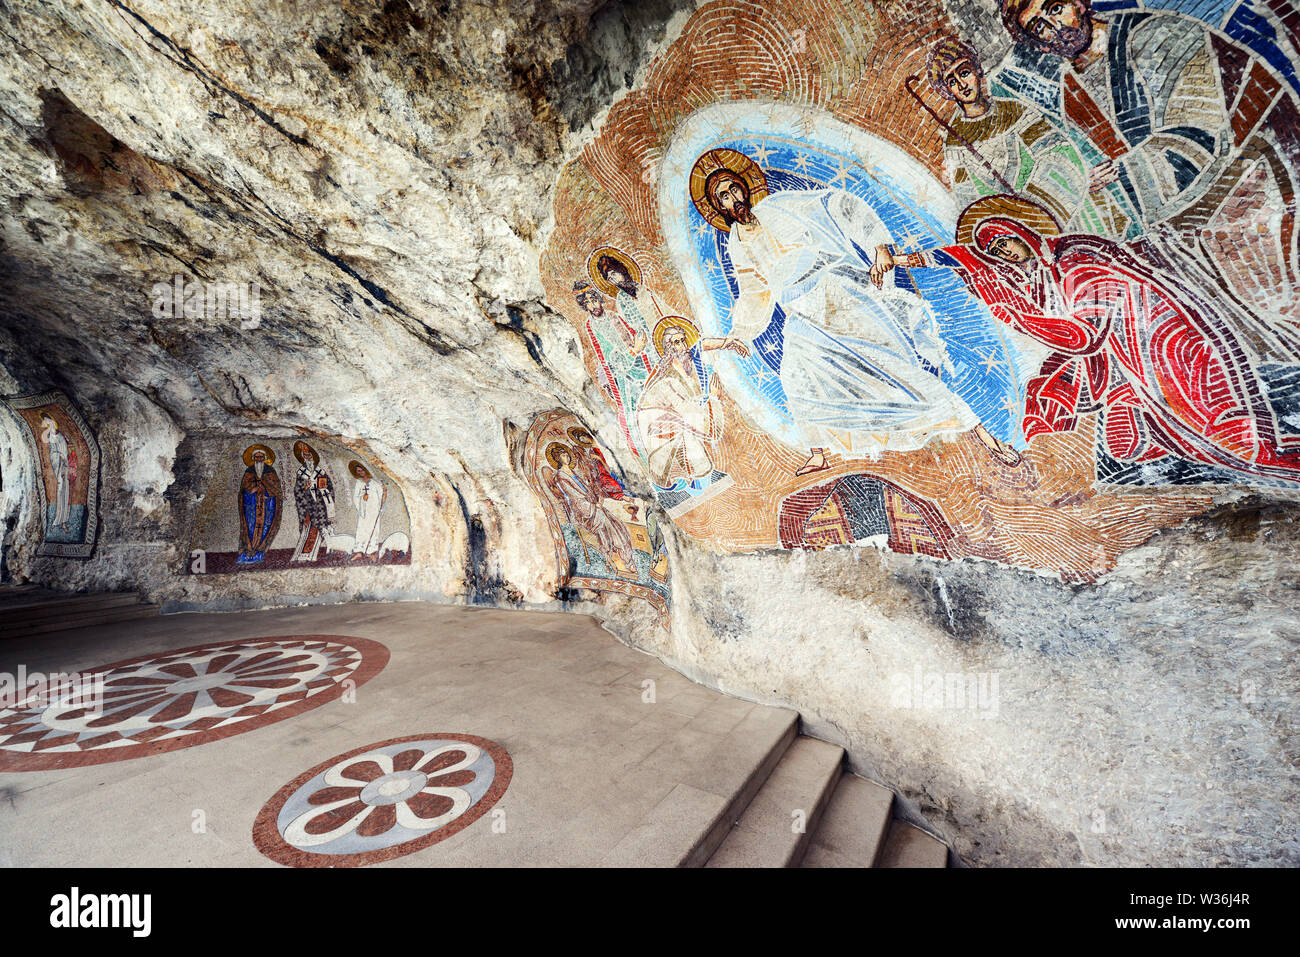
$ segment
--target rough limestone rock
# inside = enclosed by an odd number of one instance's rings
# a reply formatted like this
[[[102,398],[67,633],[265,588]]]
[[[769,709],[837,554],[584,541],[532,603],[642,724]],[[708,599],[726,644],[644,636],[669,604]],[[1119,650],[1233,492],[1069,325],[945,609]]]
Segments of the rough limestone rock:
[[[1198,493],[1188,515],[1124,554],[1090,583],[973,558],[950,561],[863,545],[816,552],[759,547],[738,555],[694,539],[651,504],[673,568],[670,626],[637,597],[562,586],[546,512],[523,464],[524,437],[538,413],[561,407],[596,425],[610,419],[576,328],[546,293],[540,263],[554,230],[556,183],[697,11],[690,1],[487,0],[237,4],[194,0],[2,0],[0,95],[0,395],[62,390],[79,406],[102,448],[99,540],[83,562],[35,554],[41,520],[27,492],[38,478],[15,421],[0,414],[4,580],[72,590],[136,590],[168,611],[227,610],[303,603],[412,598],[594,613],[621,639],[726,692],[799,709],[810,732],[846,746],[855,770],[888,784],[970,864],[1298,864],[1295,695],[1300,528],[1289,496]],[[188,575],[194,518],[213,475],[228,475],[232,510],[243,465],[220,457],[233,437],[252,434],[280,445],[313,436],[369,457],[400,485],[410,516],[412,564]],[[172,302],[177,283],[257,285],[256,306],[241,314]],[[645,503],[655,498],[631,451],[608,429],[600,431],[613,465]],[[878,23],[912,32],[935,3],[867,4]],[[1007,44],[988,38],[981,51],[1001,57]],[[996,15],[955,12],[994,29]]]

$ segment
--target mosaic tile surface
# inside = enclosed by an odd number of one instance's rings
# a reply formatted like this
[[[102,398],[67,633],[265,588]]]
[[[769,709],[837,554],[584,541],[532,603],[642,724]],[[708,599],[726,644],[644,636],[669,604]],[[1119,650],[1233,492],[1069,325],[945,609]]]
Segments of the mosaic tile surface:
[[[186,570],[193,575],[267,570],[411,563],[410,522],[401,487],[371,460],[346,447],[316,439],[274,440],[250,436],[229,445],[198,509]]]
[[[259,851],[279,863],[299,867],[353,867],[379,862],[415,852],[453,836],[489,811],[506,792],[513,770],[511,759],[502,746],[481,737],[456,733],[439,733],[395,738],[364,746],[322,762],[281,788],[259,813],[252,836]]]
[[[41,541],[37,545],[37,554],[69,558],[88,558],[93,552],[99,529],[100,450],[96,438],[77,408],[65,394],[57,390],[37,395],[10,398],[5,402],[25,426],[24,436],[39,470],[35,485],[37,510],[44,516]]]
[[[1287,0],[1213,4],[1196,0],[917,0],[900,4],[715,2],[702,4],[558,180],[554,231],[541,262],[549,303],[570,318],[612,414],[595,432],[641,466],[672,520],[692,536],[729,551],[883,541],[890,549],[989,559],[1090,581],[1150,535],[1207,508],[1224,488],[1264,489],[1281,498],[1300,494],[1300,79],[1300,18]],[[680,508],[674,460],[708,493]],[[881,501],[904,507],[911,532],[883,528]]]
[[[530,483],[544,507],[554,547],[559,588],[585,588],[628,595],[648,600],[660,613],[664,626],[668,625],[671,592],[669,559],[656,514],[647,511],[646,503],[630,494],[611,458],[596,442],[590,430],[573,414],[561,409],[543,413],[534,420],[525,438],[524,461]],[[726,485],[726,477],[709,473],[702,481],[682,481],[669,509],[689,508]]]
[[[386,665],[390,654],[382,644],[366,639],[328,635],[288,635],[212,643],[106,665],[88,674],[103,675],[103,707],[95,708],[86,700],[26,701],[0,711],[0,771],[33,771],[82,766],[149,756],[219,740],[289,718],[336,699],[372,678]]]

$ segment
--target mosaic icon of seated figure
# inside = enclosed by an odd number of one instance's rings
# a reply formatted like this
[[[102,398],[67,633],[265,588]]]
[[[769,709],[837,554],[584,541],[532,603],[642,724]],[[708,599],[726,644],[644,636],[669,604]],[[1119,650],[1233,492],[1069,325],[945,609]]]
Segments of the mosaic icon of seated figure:
[[[674,514],[680,514],[679,506],[708,489],[716,490],[727,476],[714,466],[715,444],[722,436],[723,411],[713,391],[714,377],[703,353],[724,349],[746,357],[750,347],[736,337],[702,338],[697,327],[683,316],[666,316],[656,326],[652,339],[661,358],[638,402],[636,418],[649,474],[661,502]]]
[[[598,490],[602,496],[619,501],[627,501],[635,521],[635,514],[639,507],[627,494],[625,486],[611,471],[601,449],[596,445],[594,437],[584,426],[573,426],[568,429],[566,434],[572,444],[570,448],[575,458],[575,471],[582,476],[590,488]]]
[[[656,517],[647,511],[640,500],[628,493],[622,480],[610,469],[604,453],[589,430],[581,425],[567,428],[566,434],[572,443],[570,447],[576,459],[575,469],[586,481],[589,488],[599,489],[602,495],[619,503],[626,510],[625,526],[636,547],[649,551],[652,559],[648,573],[655,581],[666,582],[668,574],[668,557]],[[646,533],[641,534],[640,524],[644,520]]]
[[[589,473],[579,470],[579,460],[571,446],[560,442],[553,442],[546,447],[545,457],[551,468],[543,473],[544,482],[563,509],[566,522],[574,528],[585,566],[594,565],[592,550],[620,577],[636,579],[638,575],[632,538],[624,523],[610,509],[623,512],[631,519],[627,505],[605,497],[600,488],[592,484]]]

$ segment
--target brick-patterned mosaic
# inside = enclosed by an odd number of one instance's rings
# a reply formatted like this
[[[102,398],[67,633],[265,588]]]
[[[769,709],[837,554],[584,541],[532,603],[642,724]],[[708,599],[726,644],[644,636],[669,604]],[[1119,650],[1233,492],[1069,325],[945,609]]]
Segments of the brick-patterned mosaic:
[[[723,3],[703,4],[561,176],[543,272],[549,302],[571,319],[611,412],[598,439],[639,461],[671,518],[690,535],[730,551],[880,541],[892,549],[948,557],[976,556],[1089,581],[1154,532],[1204,510],[1224,488],[1244,487],[1289,497],[1300,487],[1300,324],[1296,189],[1300,173],[1300,16],[1288,0],[1003,0]]]

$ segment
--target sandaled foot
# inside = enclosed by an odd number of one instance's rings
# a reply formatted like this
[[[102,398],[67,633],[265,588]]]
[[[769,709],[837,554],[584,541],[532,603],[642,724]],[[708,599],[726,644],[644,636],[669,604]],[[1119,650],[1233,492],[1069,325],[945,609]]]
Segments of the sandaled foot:
[[[824,470],[829,468],[825,455],[825,450],[820,448],[815,448],[810,450],[811,454],[807,461],[800,468],[795,471],[795,475],[799,476]]]
[[[1009,467],[1013,468],[1019,466],[1023,460],[1021,454],[1013,448],[990,434],[981,424],[974,429],[974,433],[981,443],[996,460]]]

